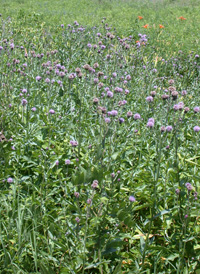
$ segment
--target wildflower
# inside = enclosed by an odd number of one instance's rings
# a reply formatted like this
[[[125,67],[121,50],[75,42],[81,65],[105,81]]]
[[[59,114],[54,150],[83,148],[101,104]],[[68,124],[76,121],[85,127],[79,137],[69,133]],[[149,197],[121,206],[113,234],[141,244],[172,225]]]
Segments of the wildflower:
[[[55,163],[58,167],[59,164],[59,161],[57,159]]]
[[[94,180],[91,186],[93,189],[98,188],[98,180]]]
[[[196,132],[199,132],[200,131],[200,127],[198,126],[196,126],[192,129]]]
[[[192,186],[188,181],[185,185],[188,191],[190,191],[194,188]]]
[[[133,116],[133,113],[130,111],[127,112],[127,117],[129,118]]]
[[[188,91],[184,90],[181,92],[182,96],[184,96],[188,93],[186,92]]]
[[[154,124],[153,122],[149,121],[147,123],[147,127],[152,128],[153,128]]]
[[[141,118],[140,114],[136,113],[134,116],[134,119],[137,120]]]
[[[195,108],[193,109],[195,113],[196,113],[200,112],[200,107],[196,106],[197,107],[193,107]]]
[[[169,95],[165,94],[164,94],[160,97],[164,100],[165,100],[169,99]]]
[[[92,202],[92,199],[88,198],[90,199],[87,199],[87,204],[89,204],[89,206]]]
[[[87,45],[88,48],[91,48],[92,46],[89,42]]]
[[[110,118],[106,117],[105,119],[105,123],[110,123],[111,122]]]
[[[117,110],[113,110],[110,112],[111,116],[117,116],[118,115],[118,111]]]
[[[171,132],[173,128],[172,126],[167,126],[166,129],[167,132]]]
[[[124,118],[119,118],[119,122],[120,124],[124,122],[125,121]]]
[[[36,81],[39,81],[43,78],[41,76],[37,76],[36,79]]]
[[[94,98],[93,101],[94,104],[98,104],[99,100],[98,98]]]
[[[171,96],[172,94],[172,99],[175,100],[176,100],[178,96],[178,92],[176,91],[172,91]]]
[[[185,18],[182,16],[177,19],[183,20],[186,20],[186,18]]]
[[[175,192],[178,196],[180,192],[180,189],[176,189]]]
[[[130,202],[135,202],[136,200],[134,196],[130,196],[129,199]]]
[[[189,110],[189,108],[187,107],[185,107],[184,111],[186,114]]]
[[[13,180],[10,176],[7,180],[8,183],[12,183],[13,181]]]
[[[78,224],[80,222],[80,218],[78,217],[76,217],[75,220]]]
[[[164,28],[164,26],[160,24],[159,23],[159,27],[160,29]]]
[[[148,102],[152,102],[153,101],[153,97],[152,96],[148,96],[147,98],[146,96],[146,101]]]
[[[107,97],[108,97],[112,98],[113,96],[113,92],[109,91],[107,91]]]
[[[149,25],[147,24],[146,24],[142,27],[145,28],[147,29]]]
[[[34,107],[31,109],[34,113],[36,111],[36,107]]]
[[[149,118],[147,123],[147,127],[152,128],[153,128],[155,120],[153,119],[155,118]]]
[[[98,78],[94,78],[94,84],[96,84],[100,81],[99,80]]]
[[[23,100],[21,102],[23,106],[24,106],[29,102],[25,99],[21,99]]]
[[[151,93],[150,93],[152,97],[155,97],[156,93],[156,91],[151,91]]]
[[[165,132],[166,130],[165,126],[162,126],[161,128],[161,132]]]
[[[138,16],[138,19],[141,20],[144,18],[142,16]]]
[[[49,112],[51,114],[55,114],[55,111],[52,109],[50,109]]]
[[[78,142],[73,140],[71,140],[70,143],[72,146],[72,147],[76,147],[78,144]]]
[[[79,198],[80,194],[79,192],[74,192],[74,196],[77,198]]]
[[[68,165],[72,162],[68,159],[66,161],[65,159],[65,164]]]

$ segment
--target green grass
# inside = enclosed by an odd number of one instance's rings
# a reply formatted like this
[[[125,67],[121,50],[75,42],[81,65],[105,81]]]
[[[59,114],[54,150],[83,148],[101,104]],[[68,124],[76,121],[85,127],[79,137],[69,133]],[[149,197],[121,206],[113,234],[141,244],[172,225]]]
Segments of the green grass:
[[[144,31],[152,38],[157,40],[158,51],[162,52],[168,50],[170,54],[179,50],[184,50],[188,52],[193,51],[199,51],[199,41],[200,35],[199,31],[200,19],[200,15],[198,11],[200,10],[200,0],[182,1],[164,0],[158,1],[154,0],[150,1],[133,1],[129,0],[125,1],[119,0],[86,0],[62,1],[44,0],[40,1],[10,0],[1,0],[1,12],[4,17],[10,16],[17,20],[16,25],[23,24],[23,27],[33,26],[31,22],[44,23],[42,27],[53,27],[62,24],[71,24],[75,19],[81,24],[91,26],[98,25],[103,17],[107,17],[107,23],[117,28],[118,33],[124,36],[133,34],[137,32],[144,32],[142,25],[149,24],[150,28]],[[183,21],[177,20],[181,15],[188,20]],[[159,24],[163,24],[165,28],[160,33]],[[144,16],[143,20],[139,21],[137,17],[139,15]]]

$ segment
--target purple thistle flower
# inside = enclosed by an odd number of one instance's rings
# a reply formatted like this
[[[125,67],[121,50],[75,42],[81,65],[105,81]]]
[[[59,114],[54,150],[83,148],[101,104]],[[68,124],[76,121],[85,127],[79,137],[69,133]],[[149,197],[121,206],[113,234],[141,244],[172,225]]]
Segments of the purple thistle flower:
[[[93,189],[98,188],[98,180],[94,180],[91,186]]]
[[[127,89],[125,89],[125,93],[126,95],[129,94],[130,91]]]
[[[188,181],[185,185],[188,190],[188,191],[192,191],[193,189],[192,185],[191,185]]]
[[[121,123],[119,124],[124,123],[125,119],[124,121],[124,118],[119,118],[119,123]]]
[[[161,132],[165,132],[166,130],[165,126],[161,126]]]
[[[176,189],[175,192],[178,196],[180,192],[180,189]]]
[[[126,78],[127,81],[130,81],[131,80],[131,76],[129,75],[127,75]]]
[[[51,114],[55,114],[55,111],[52,109],[50,109],[49,112]]]
[[[75,220],[78,224],[80,222],[80,218],[78,217],[76,217]]]
[[[155,122],[154,118],[150,118],[149,117],[148,122],[152,122],[155,123]]]
[[[71,140],[70,143],[72,146],[73,147],[74,147],[78,146],[78,142],[73,140]]]
[[[135,202],[136,200],[134,196],[130,196],[129,199],[130,202]]]
[[[14,48],[14,43],[11,43],[10,46],[11,50],[15,49]]]
[[[55,163],[58,167],[59,164],[59,161],[57,159]]]
[[[50,83],[51,80],[48,78],[46,78],[45,81],[46,83]]]
[[[77,198],[79,198],[80,194],[79,192],[74,192],[74,196]]]
[[[34,107],[31,109],[34,113],[36,111],[36,107]]]
[[[199,132],[200,131],[200,127],[198,126],[196,126],[192,129],[196,132]]]
[[[139,113],[136,113],[134,116],[135,121],[136,120],[141,119],[141,117]]]
[[[147,98],[146,96],[146,101],[149,102],[153,102],[153,97],[152,96],[148,96]]]
[[[110,113],[112,117],[113,115],[113,117],[118,115],[118,111],[117,110],[112,110]]]
[[[28,101],[26,99],[22,99],[21,103],[22,103],[23,106],[27,105]]]
[[[107,91],[107,97],[112,98],[113,96],[113,92],[109,91]]]
[[[153,128],[154,124],[153,122],[149,121],[147,123],[147,127],[152,128]]]
[[[105,120],[106,123],[110,123],[111,122],[110,118],[106,117]]]
[[[92,199],[88,198],[90,199],[87,199],[87,204],[89,204],[89,206],[92,202]]]
[[[197,107],[193,107],[195,108],[193,109],[195,113],[196,113],[200,112],[200,107],[196,106]]]
[[[43,78],[41,76],[37,76],[36,79],[36,81],[39,81]]]
[[[184,89],[181,94],[183,95],[181,96],[185,96],[187,93],[186,89],[185,91]]]
[[[66,161],[65,159],[65,164],[68,165],[72,162],[68,159]]]
[[[127,112],[127,117],[129,118],[133,116],[133,113],[130,111]]]
[[[171,132],[173,128],[172,126],[167,126],[166,129],[167,132]]]
[[[13,181],[13,180],[10,176],[7,180],[8,183],[12,183]]]

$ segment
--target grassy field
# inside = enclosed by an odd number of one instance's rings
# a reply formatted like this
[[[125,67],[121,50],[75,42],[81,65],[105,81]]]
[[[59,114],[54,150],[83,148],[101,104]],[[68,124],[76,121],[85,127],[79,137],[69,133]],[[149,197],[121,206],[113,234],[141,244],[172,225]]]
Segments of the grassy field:
[[[199,14],[200,4],[200,0],[183,0],[175,1],[171,0],[134,1],[126,0],[122,1],[116,0],[104,0],[100,1],[94,0],[55,1],[49,0],[36,1],[10,0],[1,0],[1,13],[7,16],[17,19],[16,26],[22,24],[24,28],[32,26],[33,21],[38,24],[43,24],[43,27],[53,27],[63,24],[71,24],[75,19],[81,24],[91,26],[98,25],[101,21],[103,17],[107,17],[107,23],[115,27],[120,35],[128,36],[142,31],[145,24],[150,25],[146,32],[151,35],[151,39],[154,39],[158,49],[162,52],[167,50],[171,54],[179,50],[194,51],[199,51],[200,31],[199,33],[200,18]],[[182,16],[188,20],[184,21],[177,19]],[[163,25],[165,28],[159,31],[159,24]],[[138,16],[142,16],[143,20],[138,20]]]
[[[200,274],[200,205],[199,201],[200,187],[200,96],[200,73],[199,28],[200,22],[199,1],[81,1],[22,1],[1,0],[0,35],[0,273],[29,274],[152,274]]]

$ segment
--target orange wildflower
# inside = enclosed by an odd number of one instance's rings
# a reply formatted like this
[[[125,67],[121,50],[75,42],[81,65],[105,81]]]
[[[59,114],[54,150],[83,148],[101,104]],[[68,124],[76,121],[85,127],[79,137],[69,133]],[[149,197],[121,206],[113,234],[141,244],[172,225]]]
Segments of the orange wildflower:
[[[147,24],[142,27],[144,28],[148,28],[148,24]]]
[[[138,16],[138,19],[141,20],[144,18],[142,16]]]
[[[159,23],[159,27],[160,29],[164,28],[164,26],[160,24]]]
[[[182,16],[178,18],[181,20],[185,20],[187,19]]]
[[[136,43],[140,43],[139,39],[138,41],[137,39]]]

